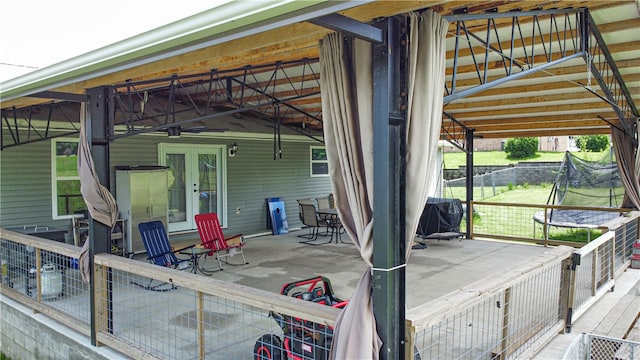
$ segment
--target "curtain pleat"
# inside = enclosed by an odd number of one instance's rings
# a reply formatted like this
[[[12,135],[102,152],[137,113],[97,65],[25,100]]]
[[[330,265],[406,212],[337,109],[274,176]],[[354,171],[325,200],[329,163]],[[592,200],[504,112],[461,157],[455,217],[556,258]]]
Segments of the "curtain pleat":
[[[372,49],[370,43],[357,39],[346,39],[337,32],[324,37],[320,43],[321,91],[324,135],[332,187],[338,213],[347,233],[359,250],[367,268],[361,277],[347,307],[339,315],[335,326],[331,359],[377,359],[382,345],[377,333],[371,296],[371,274],[373,250],[372,232],[373,228],[373,108]],[[428,11],[424,15],[411,14],[411,25],[408,122],[407,131],[406,218],[407,242],[413,241],[419,218],[435,179],[435,163],[441,123],[445,64],[445,42],[447,23],[436,12]]]
[[[640,159],[638,155],[638,148],[634,146],[634,141],[627,133],[611,125],[611,135],[617,164],[625,190],[622,206],[624,208],[631,208],[640,209]]]
[[[117,205],[115,199],[108,189],[101,184],[95,171],[94,163],[85,132],[86,124],[85,106],[83,102],[81,109],[81,126],[79,139],[77,164],[80,181],[80,190],[92,219],[100,222],[112,229],[116,222],[118,215]],[[89,244],[88,239],[84,243],[79,259],[79,263],[82,276],[86,283],[90,283],[89,260],[88,256]]]

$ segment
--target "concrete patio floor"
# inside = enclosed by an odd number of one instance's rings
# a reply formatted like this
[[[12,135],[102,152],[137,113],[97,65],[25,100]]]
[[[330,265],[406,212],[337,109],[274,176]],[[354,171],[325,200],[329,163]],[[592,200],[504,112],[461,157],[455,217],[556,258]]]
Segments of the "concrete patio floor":
[[[306,234],[308,230],[302,229],[288,234],[253,237],[245,239],[246,244],[244,251],[249,264],[238,266],[225,265],[224,270],[211,274],[214,278],[278,293],[285,283],[320,275],[330,278],[336,296],[346,299],[350,297],[365,267],[364,263],[354,245],[350,243],[335,243],[313,246],[300,243],[303,239],[297,236]],[[455,240],[450,241],[420,240],[428,245],[426,249],[412,250],[406,273],[406,289],[407,309],[437,298],[466,285],[500,274],[523,264],[549,250],[542,246],[483,240]],[[216,269],[218,265],[214,258],[210,257],[204,259],[203,267],[209,270]],[[231,258],[229,262],[242,263],[241,257],[237,255]],[[328,241],[329,237],[319,237],[318,243]],[[343,240],[347,241],[347,236],[343,234]]]

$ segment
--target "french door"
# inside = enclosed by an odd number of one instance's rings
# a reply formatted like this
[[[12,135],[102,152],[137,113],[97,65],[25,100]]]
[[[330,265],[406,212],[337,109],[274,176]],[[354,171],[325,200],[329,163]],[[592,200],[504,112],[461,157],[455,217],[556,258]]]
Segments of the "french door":
[[[159,144],[159,164],[169,167],[168,192],[168,202],[169,206],[168,221],[170,232],[196,229],[194,218],[195,214],[214,212],[218,214],[221,224],[226,226],[226,165],[225,146],[198,144]]]

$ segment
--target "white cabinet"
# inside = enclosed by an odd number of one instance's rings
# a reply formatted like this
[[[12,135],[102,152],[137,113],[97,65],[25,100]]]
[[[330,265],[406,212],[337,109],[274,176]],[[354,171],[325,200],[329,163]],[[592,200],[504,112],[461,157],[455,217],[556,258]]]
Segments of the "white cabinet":
[[[127,219],[125,223],[127,228],[125,232],[126,238],[125,245],[127,254],[137,254],[145,251],[138,229],[138,223],[160,220],[167,228],[168,200],[168,168],[158,166],[129,166],[127,167],[116,167],[116,198],[121,218]]]

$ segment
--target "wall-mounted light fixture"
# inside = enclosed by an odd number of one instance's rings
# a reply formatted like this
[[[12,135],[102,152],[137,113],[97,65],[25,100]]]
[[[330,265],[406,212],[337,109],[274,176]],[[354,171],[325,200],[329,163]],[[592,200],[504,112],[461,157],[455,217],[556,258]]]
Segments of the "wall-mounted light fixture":
[[[180,138],[181,132],[179,125],[178,127],[171,127],[167,129],[167,133],[169,138]]]
[[[229,151],[229,155],[230,157],[234,157],[235,156],[237,152],[238,146],[236,142],[235,142],[230,146]]]

